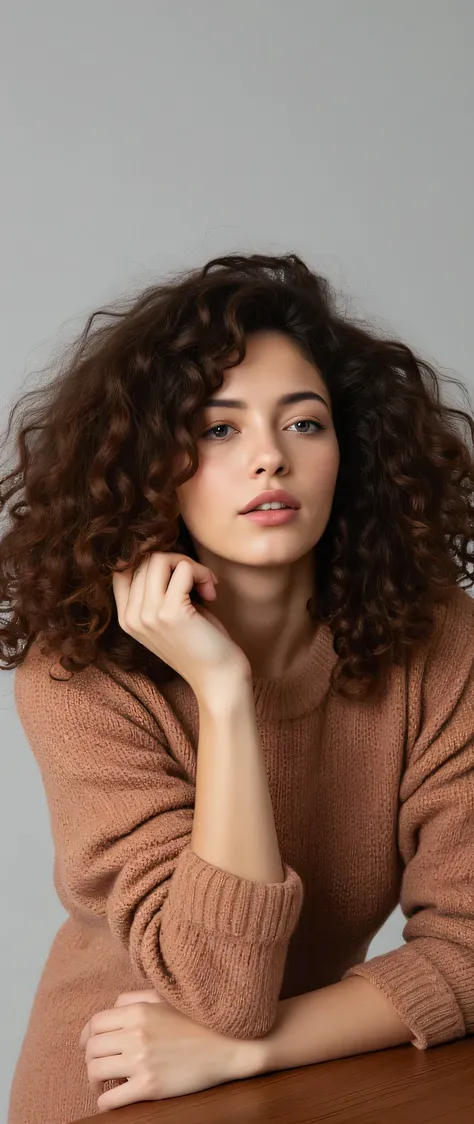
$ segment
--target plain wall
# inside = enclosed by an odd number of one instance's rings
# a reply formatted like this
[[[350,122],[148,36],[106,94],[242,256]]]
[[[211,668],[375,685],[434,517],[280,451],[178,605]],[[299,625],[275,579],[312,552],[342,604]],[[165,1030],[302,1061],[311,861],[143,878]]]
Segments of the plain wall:
[[[159,279],[164,273],[197,265],[218,254],[231,251],[298,252],[349,296],[350,309],[398,335],[473,388],[471,352],[474,247],[472,154],[474,9],[469,0],[239,0],[238,4],[219,0],[82,0],[81,4],[13,2],[2,7],[1,85],[2,147],[1,215],[2,255],[0,404],[4,417],[28,375],[32,377],[64,341],[81,330],[90,311],[114,297]],[[65,917],[52,883],[53,854],[48,814],[40,777],[14,708],[12,672],[0,676],[1,738],[1,921],[2,981],[0,1116],[5,1119],[9,1086],[38,980],[54,934]],[[403,920],[398,909],[377,937],[368,955],[400,945]]]

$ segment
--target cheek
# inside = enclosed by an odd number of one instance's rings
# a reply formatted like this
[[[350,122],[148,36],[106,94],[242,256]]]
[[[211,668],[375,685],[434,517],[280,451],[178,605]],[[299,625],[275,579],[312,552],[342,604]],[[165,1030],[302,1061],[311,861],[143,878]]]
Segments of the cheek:
[[[188,526],[197,521],[201,526],[203,518],[212,518],[213,512],[218,513],[225,501],[228,507],[229,500],[228,491],[225,485],[222,472],[216,467],[202,465],[191,479],[177,489],[178,500],[182,517]]]
[[[337,478],[340,462],[340,453],[338,443],[334,434],[334,439],[331,444],[326,453],[325,475],[332,486],[334,486]]]
[[[338,444],[334,441],[326,446],[320,445],[317,451],[317,455],[312,461],[311,465],[307,464],[307,473],[314,482],[314,487],[316,491],[321,497],[326,496],[334,491],[338,474],[340,461],[340,457]]]

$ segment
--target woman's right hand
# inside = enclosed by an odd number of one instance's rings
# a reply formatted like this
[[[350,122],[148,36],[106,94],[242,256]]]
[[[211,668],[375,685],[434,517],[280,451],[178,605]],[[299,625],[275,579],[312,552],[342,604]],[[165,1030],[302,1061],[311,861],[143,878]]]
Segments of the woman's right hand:
[[[189,683],[196,695],[202,694],[218,676],[229,673],[251,674],[250,663],[241,648],[232,641],[226,629],[208,609],[193,604],[190,595],[194,585],[199,586],[199,594],[209,600],[215,597],[215,576],[209,568],[183,554],[158,551],[145,556],[132,577],[131,569],[114,571],[112,582],[120,626],[129,635],[133,637],[175,670]]]

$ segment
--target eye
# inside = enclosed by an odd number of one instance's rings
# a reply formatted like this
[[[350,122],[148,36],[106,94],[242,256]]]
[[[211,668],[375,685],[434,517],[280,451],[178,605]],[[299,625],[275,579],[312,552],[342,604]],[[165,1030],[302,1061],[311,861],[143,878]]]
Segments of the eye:
[[[292,424],[289,428],[290,430],[293,425],[310,425],[316,426],[318,432],[327,428],[313,419],[304,419]],[[202,438],[204,439],[208,439],[209,435],[216,430],[220,430],[232,428],[228,423],[220,423],[211,427],[203,433]],[[313,433],[307,433],[300,430],[301,435],[306,436],[316,435]]]
[[[306,425],[308,424],[316,426],[318,431],[324,430],[326,427],[321,424],[322,423],[317,422],[313,419],[305,419],[291,424],[293,425]],[[306,433],[301,434],[306,436]],[[288,427],[292,429],[292,426]],[[307,434],[310,435],[315,435],[313,434]],[[303,431],[298,431],[301,432]]]
[[[217,430],[227,429],[231,427],[225,423],[221,423],[223,424],[218,424],[211,427],[202,435],[203,439],[207,439],[210,433]]]

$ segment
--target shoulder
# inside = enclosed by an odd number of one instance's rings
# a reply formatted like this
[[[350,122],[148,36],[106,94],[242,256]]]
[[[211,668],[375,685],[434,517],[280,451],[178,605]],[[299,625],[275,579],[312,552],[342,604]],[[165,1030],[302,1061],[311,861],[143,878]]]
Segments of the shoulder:
[[[465,590],[456,585],[445,600],[432,606],[434,625],[433,633],[420,649],[416,649],[412,657],[409,677],[414,693],[421,696],[423,706],[426,711],[435,708],[441,712],[447,706],[454,706],[468,686],[473,687],[474,657],[474,598]]]
[[[165,717],[167,708],[165,700],[156,686],[143,674],[123,670],[105,657],[81,670],[69,671],[61,666],[59,654],[46,654],[42,649],[42,642],[36,638],[22,662],[14,671],[14,698],[19,717],[26,732],[54,727],[71,728],[74,723],[111,721],[113,715],[154,729]]]
[[[462,746],[471,746],[470,755],[472,760],[474,723],[474,600],[466,590],[456,587],[447,601],[434,606],[435,629],[428,643],[412,657],[408,679],[407,712],[408,733],[407,742],[407,761],[420,770],[436,769]]]
[[[474,598],[464,589],[455,585],[444,599],[429,606],[434,626],[430,636],[408,650],[406,680],[409,709],[424,708],[428,700],[441,703],[448,693],[453,700],[472,675],[474,664]]]
[[[440,620],[441,618],[447,627],[456,627],[459,623],[464,629],[467,627],[474,631],[474,590],[471,592],[459,586],[455,586],[451,591],[447,600],[436,606]]]
[[[426,650],[426,661],[427,669],[433,668],[440,663],[455,676],[457,671],[461,673],[473,665],[474,657],[474,597],[465,589],[455,586],[446,600],[433,606],[435,628]]]

